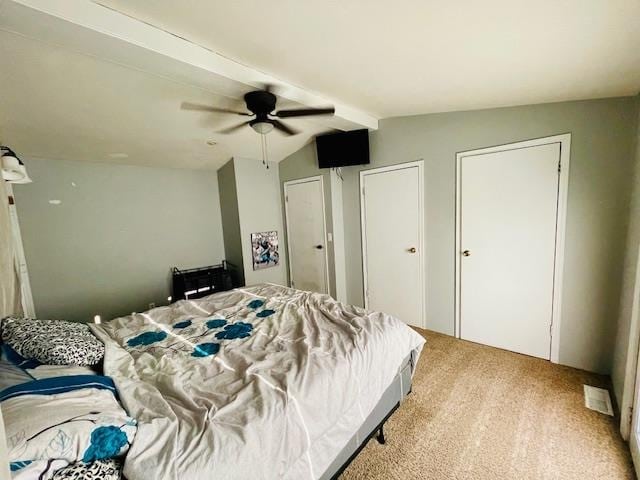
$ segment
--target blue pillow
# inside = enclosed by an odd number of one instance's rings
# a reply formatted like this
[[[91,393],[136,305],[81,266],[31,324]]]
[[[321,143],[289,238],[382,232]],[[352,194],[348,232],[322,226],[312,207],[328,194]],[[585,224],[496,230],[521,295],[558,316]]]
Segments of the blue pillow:
[[[27,359],[23,357],[17,352],[7,344],[2,344],[0,347],[0,354],[2,359],[9,362],[18,367],[24,369],[30,369],[38,367],[42,364],[36,360],[31,359]]]

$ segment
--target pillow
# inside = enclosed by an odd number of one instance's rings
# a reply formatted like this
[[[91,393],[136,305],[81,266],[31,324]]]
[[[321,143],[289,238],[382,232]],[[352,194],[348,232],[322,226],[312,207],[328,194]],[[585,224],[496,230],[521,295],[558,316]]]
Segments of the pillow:
[[[16,385],[28,381],[60,376],[75,375],[97,375],[98,373],[94,368],[86,366],[64,365],[43,365],[34,360],[29,360],[24,358],[16,352],[8,344],[0,344],[0,391],[10,386]]]
[[[119,460],[115,459],[101,460],[90,463],[78,462],[56,471],[51,480],[76,480],[80,479],[121,480],[121,476],[122,466]]]
[[[37,471],[35,478],[49,478],[53,471],[79,461],[87,463],[116,457],[126,452],[136,433],[136,422],[126,414],[116,399],[114,384],[110,378],[97,375],[79,375],[36,380],[0,391],[0,399],[4,420],[10,466],[15,475],[28,478]]]
[[[43,460],[25,464],[12,464],[12,480],[33,480],[37,479],[64,480],[122,480],[122,463],[117,459],[109,459],[107,460],[100,460],[90,463],[78,462],[71,464],[67,462],[56,460],[52,462]]]
[[[7,344],[2,344],[0,347],[0,358],[4,361],[8,362],[21,369],[26,369],[35,368],[41,365],[38,361],[27,359],[23,357],[14,350]]]
[[[57,320],[47,320],[16,318],[10,317],[3,320],[1,326],[1,339],[23,357],[35,360],[43,364],[56,365],[67,365],[86,366],[99,364],[104,355],[104,345],[95,337],[86,324]]]

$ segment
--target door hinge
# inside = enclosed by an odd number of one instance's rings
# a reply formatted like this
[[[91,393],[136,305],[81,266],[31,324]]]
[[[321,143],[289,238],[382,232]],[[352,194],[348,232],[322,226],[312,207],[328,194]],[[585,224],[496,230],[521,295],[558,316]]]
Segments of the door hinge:
[[[366,188],[362,187],[362,194],[364,197],[365,193],[365,189]]]
[[[558,173],[562,172],[561,171],[561,161],[559,161],[558,166]]]
[[[625,421],[628,426],[631,427],[633,423],[633,406],[631,406],[627,408],[627,414],[625,418]]]
[[[288,195],[285,195],[285,202],[288,202]]]

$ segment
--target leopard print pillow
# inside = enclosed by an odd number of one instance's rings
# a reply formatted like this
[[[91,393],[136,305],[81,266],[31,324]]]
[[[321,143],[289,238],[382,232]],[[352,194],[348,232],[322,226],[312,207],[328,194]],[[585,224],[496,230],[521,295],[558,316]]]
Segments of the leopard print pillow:
[[[78,462],[56,471],[51,480],[121,480],[121,464],[119,460],[115,459],[109,459],[107,460],[99,460],[89,463]]]
[[[55,365],[65,365],[88,366],[99,364],[104,355],[104,345],[95,337],[86,324],[57,320],[48,320],[30,319],[9,317],[3,320],[0,329],[2,340],[24,358],[36,360],[42,364]]]

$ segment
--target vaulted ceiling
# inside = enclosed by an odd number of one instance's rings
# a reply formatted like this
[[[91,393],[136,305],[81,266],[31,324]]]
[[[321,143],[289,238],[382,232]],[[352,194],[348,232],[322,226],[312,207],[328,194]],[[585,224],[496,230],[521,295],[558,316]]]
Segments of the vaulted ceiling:
[[[222,1],[194,0],[95,0],[100,3],[178,35],[250,66],[382,117],[637,94],[640,89],[640,0],[490,0],[478,1],[406,0],[393,2],[386,0],[244,0]]]
[[[393,116],[629,95],[640,91],[640,0],[498,0],[445,2],[434,0],[304,0],[259,1],[155,0],[0,0],[0,142],[8,143],[21,155],[190,168],[217,168],[233,156],[261,158],[259,136],[248,128],[226,136],[215,132],[240,120],[224,115],[179,110],[182,100],[224,107],[242,108],[242,95],[267,83],[278,84],[279,107],[314,106],[330,103],[336,105],[336,116],[330,119],[292,119],[287,121],[303,133],[287,138],[276,132],[268,135],[270,159],[278,161],[310,141],[318,133],[332,129],[377,128],[377,119]]]
[[[319,133],[336,129],[377,128],[377,118],[287,83],[149,25],[86,0],[0,0],[0,144],[8,145],[24,158],[34,157],[184,168],[217,169],[232,157],[262,158],[261,137],[248,126],[228,135],[218,133],[222,129],[246,121],[247,117],[181,109],[182,101],[245,111],[242,95],[270,83],[278,97],[277,109],[335,104],[335,116],[288,118],[285,123],[301,133],[289,137],[275,131],[267,135],[267,160],[279,161],[303,146]]]
[[[237,93],[227,96],[215,93],[215,87],[209,90],[69,50],[11,33],[0,31],[0,56],[3,66],[0,70],[0,143],[6,142],[21,155],[45,158],[183,168],[218,168],[234,156],[261,158],[260,136],[248,127],[231,135],[219,135],[216,130],[245,121],[242,117],[213,113],[180,110],[180,104],[185,101],[230,108],[242,108],[241,95],[252,88],[237,84]],[[294,118],[286,123],[304,132],[292,137],[285,137],[276,131],[268,136],[269,157],[277,161],[300,148],[315,134],[327,130],[324,126]],[[217,142],[212,146],[206,142]]]

